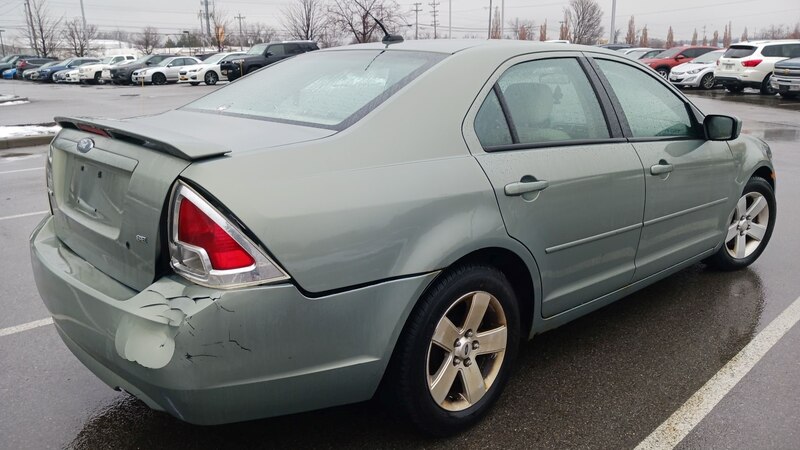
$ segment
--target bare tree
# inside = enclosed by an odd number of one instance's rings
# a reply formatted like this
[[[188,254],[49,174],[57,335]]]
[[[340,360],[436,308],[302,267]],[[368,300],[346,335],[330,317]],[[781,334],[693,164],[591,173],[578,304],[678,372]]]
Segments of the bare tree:
[[[671,48],[675,46],[674,38],[674,34],[671,25],[668,30],[665,46],[667,48]]]
[[[275,39],[277,32],[274,28],[261,22],[254,22],[246,24],[245,32],[246,38],[249,45],[253,45],[253,44],[269,42]]]
[[[500,7],[495,7],[494,15],[492,19],[489,36],[490,39],[502,39],[501,21],[500,14]]]
[[[601,25],[603,16],[603,12],[598,3],[594,0],[570,0],[568,8],[565,8],[565,13],[569,18],[571,25],[572,42],[579,44],[596,44],[603,33],[603,28]]]
[[[75,18],[65,23],[65,30],[64,34],[67,46],[74,55],[81,57],[85,56],[96,49],[92,43],[97,35],[97,27],[94,25],[89,25],[83,26],[83,21],[79,18]]]
[[[698,36],[697,29],[694,29],[694,31],[692,37],[691,44],[689,45],[696,46],[698,42]]]
[[[29,26],[25,28],[24,34],[32,49],[41,57],[51,57],[61,45],[62,41],[62,34],[59,30],[63,17],[56,19],[51,16],[49,10],[44,0],[31,0],[29,3],[29,9],[26,15],[26,21]]]
[[[529,20],[524,20],[520,21],[518,18],[508,24],[512,25],[511,26],[514,37],[518,40],[533,40],[534,36],[533,31],[535,25],[533,21]]]
[[[646,24],[645,26],[641,31],[640,39],[639,42],[639,46],[642,47],[648,47],[649,45],[648,32]]]
[[[570,40],[570,17],[568,12],[565,8],[564,13],[564,17],[560,24],[559,33],[559,40]]]
[[[796,23],[793,30],[789,35],[788,37],[791,39],[800,39],[800,22]]]
[[[396,28],[402,18],[398,4],[393,0],[333,0],[328,12],[328,17],[335,26],[345,33],[353,36],[353,41],[357,43],[370,42],[378,40],[382,37],[379,26],[372,17],[378,18],[388,29]]]
[[[347,34],[340,29],[333,21],[328,20],[320,30],[316,40],[317,44],[322,48],[335,47],[341,45]]]
[[[544,23],[540,26],[539,31],[539,41],[544,41],[548,40],[547,31],[547,20],[545,19]]]
[[[745,27],[741,36],[740,40],[741,42],[745,42],[748,41],[748,32],[747,27]]]
[[[704,33],[702,43],[701,45],[703,46],[707,46],[708,44],[708,38],[704,28]]]
[[[628,23],[628,28],[625,40],[625,43],[631,45],[635,45],[637,40],[637,33],[635,25],[634,16],[631,16]]]
[[[614,30],[613,38],[612,39],[612,43],[616,43],[619,42],[619,37],[621,33],[621,29],[618,28]]]
[[[666,41],[662,39],[658,38],[653,38],[648,36],[648,47],[655,48],[669,48],[665,46]]]
[[[326,19],[324,8],[322,0],[295,0],[283,9],[282,14],[281,23],[288,32],[289,36],[294,39],[307,40],[316,40],[325,25]]]
[[[715,30],[712,36],[712,38],[710,42],[710,45],[713,47],[718,47],[719,43],[719,34],[718,30]]]
[[[211,44],[220,52],[224,51],[225,47],[228,43],[228,30],[231,24],[231,20],[227,13],[224,11],[213,9],[209,15],[209,19],[212,30],[212,34],[210,38]]]
[[[160,45],[161,39],[157,28],[151,26],[147,26],[139,33],[134,37],[133,41],[134,47],[143,53],[149,55],[153,53],[154,49]]]

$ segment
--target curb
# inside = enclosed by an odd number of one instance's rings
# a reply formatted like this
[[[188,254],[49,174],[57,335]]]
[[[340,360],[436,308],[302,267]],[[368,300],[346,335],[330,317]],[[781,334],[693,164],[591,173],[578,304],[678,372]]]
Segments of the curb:
[[[33,146],[49,144],[55,136],[55,134],[45,134],[47,135],[27,136],[4,138],[0,138],[0,151],[7,149]]]

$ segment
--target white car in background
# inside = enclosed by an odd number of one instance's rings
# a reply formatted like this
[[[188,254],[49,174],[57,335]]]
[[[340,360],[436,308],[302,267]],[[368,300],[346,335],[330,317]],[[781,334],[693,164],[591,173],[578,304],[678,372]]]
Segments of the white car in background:
[[[227,53],[219,53],[211,56],[204,60],[199,64],[185,67],[179,71],[179,83],[188,83],[195,87],[203,82],[207,85],[214,85],[221,79],[220,64],[229,60],[246,54],[243,52],[229,52]]]
[[[628,48],[617,50],[619,52],[623,54],[630,59],[635,60],[647,58],[651,58],[660,53],[666,49],[660,48],[638,47],[636,48]]]
[[[668,77],[669,81],[674,85],[680,87],[690,87],[694,88],[711,89],[717,84],[714,74],[717,62],[725,52],[725,50],[717,50],[702,55],[686,63],[681,64],[672,68]]]
[[[156,65],[142,68],[133,72],[132,76],[132,80],[134,84],[151,83],[155,85],[162,85],[171,82],[177,82],[179,78],[179,73],[184,67],[196,65],[202,62],[198,59],[193,57],[178,56],[166,58]]]
[[[731,45],[720,59],[714,74],[718,82],[731,92],[740,92],[746,87],[759,89],[762,94],[772,95],[776,93],[770,82],[775,63],[789,58],[800,57],[800,40],[770,40],[745,42]]]
[[[79,81],[81,82],[98,84],[102,79],[102,74],[104,70],[110,69],[111,66],[116,64],[135,60],[136,56],[132,54],[119,54],[105,57],[98,63],[85,65],[80,67],[79,76]]]

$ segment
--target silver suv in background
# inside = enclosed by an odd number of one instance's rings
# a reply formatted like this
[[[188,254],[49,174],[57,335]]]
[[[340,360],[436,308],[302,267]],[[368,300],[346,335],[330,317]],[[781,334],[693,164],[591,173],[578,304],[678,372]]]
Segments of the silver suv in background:
[[[770,82],[770,78],[773,74],[775,63],[788,58],[800,57],[800,40],[775,40],[771,41],[756,41],[740,43],[730,46],[719,60],[713,76],[730,92],[740,92],[746,87],[759,89],[762,94],[772,95],[776,93]]]

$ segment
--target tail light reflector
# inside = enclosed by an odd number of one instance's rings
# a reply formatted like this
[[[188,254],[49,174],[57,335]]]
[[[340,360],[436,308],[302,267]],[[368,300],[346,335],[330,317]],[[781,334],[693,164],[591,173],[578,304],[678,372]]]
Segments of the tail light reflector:
[[[178,241],[204,249],[208,255],[213,269],[224,270],[239,269],[253,265],[255,261],[231,236],[189,200],[185,199],[180,203],[179,216]]]

